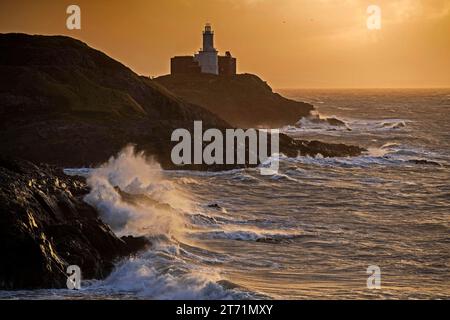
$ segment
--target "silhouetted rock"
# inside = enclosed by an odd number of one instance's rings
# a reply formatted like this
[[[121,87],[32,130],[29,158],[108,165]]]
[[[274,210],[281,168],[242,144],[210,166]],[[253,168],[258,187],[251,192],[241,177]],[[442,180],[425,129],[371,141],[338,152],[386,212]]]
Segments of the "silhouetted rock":
[[[409,163],[420,165],[440,166],[442,166],[442,164],[438,162],[429,160],[421,159],[412,159],[407,161]]]
[[[194,120],[202,120],[204,126],[222,128],[230,126],[222,120],[204,109],[181,100],[150,79],[139,76],[117,61],[77,40],[62,36],[46,36],[18,34],[0,34],[0,136],[0,150],[5,154],[22,158],[38,163],[42,162],[63,166],[84,166],[101,163],[119,151],[128,143],[132,143],[154,155],[163,164],[170,160],[170,136],[173,129],[191,126]]]
[[[100,164],[129,144],[136,144],[136,149],[154,157],[166,169],[222,170],[245,166],[241,165],[197,165],[175,166],[171,160],[171,151],[176,142],[171,142],[171,133],[178,128],[186,128],[192,132],[194,120],[202,120],[204,130],[211,128],[225,129],[233,127],[217,115],[205,109],[211,107],[208,103],[197,106],[178,97],[161,84],[172,79],[163,77],[156,81],[139,76],[123,65],[80,41],[65,36],[34,36],[22,34],[0,34],[0,136],[0,150],[2,154],[29,160],[36,163],[47,163],[63,167],[83,167]],[[253,75],[239,75],[231,77],[219,77],[212,75],[200,75],[199,80],[192,85],[192,94],[200,100],[213,101],[217,98],[217,111],[219,115],[233,115],[233,119],[253,122],[239,124],[243,126],[257,124],[277,127],[283,124],[295,122],[300,117],[308,114],[313,106],[286,99],[272,92],[269,86]],[[356,149],[316,143],[296,142],[285,136],[279,150],[286,154],[305,154],[314,155],[325,149],[325,156],[343,155],[347,151],[352,151],[348,155],[353,155]]]
[[[26,161],[0,158],[0,249],[2,256],[0,260],[0,289],[11,289],[65,287],[67,278],[65,272],[68,265],[79,265],[84,279],[103,278],[108,275],[117,259],[134,253],[148,246],[149,242],[144,238],[125,237],[121,240],[99,218],[96,210],[84,202],[82,198],[88,191],[86,184],[78,178],[66,176],[62,171],[46,165],[38,166]]]
[[[208,204],[207,207],[210,208],[218,209],[222,209],[222,208],[219,204],[215,203],[211,204]]]
[[[329,125],[334,126],[346,126],[345,122],[343,122],[343,121],[333,117],[329,118],[326,118],[324,119]]]
[[[268,84],[255,75],[249,74],[241,74],[230,76],[223,76],[208,74],[178,74],[176,75],[167,75],[156,78],[155,81],[164,86],[178,96],[189,102],[196,104],[214,113],[235,127],[248,128],[279,128],[286,125],[294,124],[301,118],[310,114],[314,107],[310,104],[291,100],[283,97],[277,93],[274,93]]]
[[[314,140],[313,141],[301,140],[295,140],[283,134],[280,134],[280,152],[289,157],[306,156],[310,156],[314,157],[320,154],[321,156],[326,157],[340,157],[357,156],[361,154],[365,149],[357,146],[342,144],[326,143]]]

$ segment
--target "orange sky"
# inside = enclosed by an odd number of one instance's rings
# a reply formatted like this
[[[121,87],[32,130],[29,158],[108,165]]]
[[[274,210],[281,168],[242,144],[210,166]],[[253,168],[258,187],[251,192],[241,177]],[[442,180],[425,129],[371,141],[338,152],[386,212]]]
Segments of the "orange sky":
[[[217,49],[222,53],[229,49],[238,60],[238,72],[248,72],[257,74],[275,88],[291,88],[314,87],[328,88],[349,87],[353,88],[376,87],[450,87],[450,0],[208,0],[130,0],[124,1],[102,0],[27,0],[0,0],[0,32],[22,32],[34,34],[63,34],[80,39],[127,65],[139,74],[154,76],[169,73],[169,58],[174,55],[192,54],[201,47],[201,32],[205,22],[211,22],[216,35],[215,42]],[[71,4],[78,4],[81,8],[82,30],[66,30],[66,7]],[[369,4],[378,4],[382,11],[382,28],[378,31],[369,31],[366,26],[367,15],[366,10]]]

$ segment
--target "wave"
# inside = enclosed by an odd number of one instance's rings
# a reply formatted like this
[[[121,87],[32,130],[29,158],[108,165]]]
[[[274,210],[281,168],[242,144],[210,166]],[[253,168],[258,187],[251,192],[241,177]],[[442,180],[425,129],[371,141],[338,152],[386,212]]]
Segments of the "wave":
[[[435,156],[433,156],[428,153],[413,149],[406,149],[402,148],[397,144],[387,144],[379,148],[369,148],[367,152],[360,156],[352,157],[324,157],[320,155],[315,157],[307,156],[289,157],[283,156],[279,157],[281,162],[323,166],[348,168],[353,167],[366,167],[375,165],[382,166],[429,165],[429,166],[444,167],[448,165],[440,160],[435,160]],[[297,180],[283,173],[278,173],[271,178],[276,179],[285,179],[294,181]]]
[[[198,213],[190,215],[191,223],[196,227],[204,228],[203,227],[209,228],[214,227],[216,228],[229,225],[234,226],[238,226],[247,225],[254,226],[256,225],[269,228],[267,230],[272,230],[274,224],[275,224],[273,220],[265,218],[254,218],[238,219],[232,216],[225,217],[225,216],[217,214],[205,213]],[[221,212],[227,212],[226,211]]]
[[[115,157],[111,157],[108,162],[98,168],[91,170],[87,179],[87,183],[90,188],[89,194],[83,199],[98,210],[102,220],[109,224],[116,233],[151,236],[158,235],[181,235],[185,222],[183,213],[193,208],[186,192],[181,190],[176,184],[164,177],[161,167],[156,162],[150,161],[141,153],[136,153],[132,147],[128,146]]]
[[[380,128],[395,129],[400,129],[406,127],[407,125],[405,121],[395,121],[393,122],[382,122],[380,126]]]
[[[210,171],[188,170],[170,170],[164,171],[167,173],[173,175],[179,175],[183,176],[187,175],[192,176],[209,177],[222,176],[226,176],[230,175],[239,174],[245,171],[247,169],[244,168],[240,169],[236,169],[217,171]]]
[[[441,163],[436,161],[424,159],[398,159],[385,156],[381,157],[365,156],[359,156],[361,157],[349,158],[322,158],[318,157],[314,158],[310,157],[297,158],[290,160],[298,163],[307,164],[311,164],[323,166],[328,166],[335,167],[333,166],[346,167],[366,167],[375,165],[384,166],[390,166],[395,165],[399,166],[408,165],[427,165],[440,167],[445,166]]]
[[[403,130],[401,131],[407,130],[408,125],[414,121],[406,119],[399,119],[395,118],[391,119],[383,119],[365,120],[359,119],[347,118],[344,120],[350,128],[354,131],[361,132],[368,132],[391,131],[396,131]]]
[[[327,117],[322,116],[317,112],[312,112],[309,116],[301,118],[296,124],[295,126],[288,126],[282,129],[286,133],[298,131],[351,131],[351,129],[346,122],[340,119],[335,116]]]
[[[85,290],[85,294],[160,299],[249,299],[258,297],[258,294],[237,286],[222,276],[220,268],[214,266],[227,258],[209,251],[185,244],[181,241],[188,239],[201,223],[194,223],[193,212],[208,209],[215,212],[218,217],[227,212],[211,206],[203,208],[194,202],[189,192],[183,189],[183,185],[197,183],[195,179],[186,176],[178,185],[177,179],[169,179],[158,163],[147,158],[143,153],[135,151],[133,147],[127,146],[116,156],[109,159],[106,163],[95,169],[69,169],[64,172],[68,174],[86,175],[90,191],[85,197],[85,201],[98,209],[101,219],[110,225],[114,232],[119,235],[142,235],[148,237],[152,244],[151,249],[118,263],[112,273],[105,280],[92,282]],[[236,174],[241,171],[235,171],[230,174]],[[210,173],[215,175],[224,173]]]
[[[413,121],[406,119],[382,119],[368,120],[349,118],[339,118],[335,116],[325,117],[316,112],[310,116],[306,117],[300,119],[295,126],[286,126],[280,129],[284,134],[309,133],[317,133],[329,135],[339,135],[348,133],[350,134],[370,132],[397,131],[408,131],[409,133],[408,127]]]
[[[265,230],[225,230],[212,230],[200,232],[195,233],[195,236],[202,239],[219,239],[232,240],[247,241],[270,242],[280,242],[286,240],[290,240],[298,238],[302,236],[302,233],[298,232],[291,231]]]
[[[109,295],[130,296],[135,298],[200,300],[205,299],[253,299],[258,297],[258,293],[253,293],[228,281],[223,279],[215,269],[210,267],[203,267],[198,264],[186,262],[188,258],[185,253],[178,245],[159,243],[155,243],[152,249],[139,256],[120,262],[115,269],[107,279],[95,283],[84,290],[88,292],[100,293],[104,292]]]

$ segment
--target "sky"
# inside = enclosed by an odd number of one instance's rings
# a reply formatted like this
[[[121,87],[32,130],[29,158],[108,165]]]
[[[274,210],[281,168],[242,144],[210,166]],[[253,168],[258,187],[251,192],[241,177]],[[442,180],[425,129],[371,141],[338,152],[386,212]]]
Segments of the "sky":
[[[405,88],[450,87],[450,0],[129,0],[125,1],[103,0],[0,0],[0,33],[16,32],[51,35],[61,34],[76,38],[120,61],[139,74],[153,76],[167,74],[170,70],[170,57],[177,55],[192,55],[201,48],[201,32],[206,22],[211,23],[215,34],[215,45],[221,54],[228,50],[238,59],[238,73],[255,73],[275,88]],[[81,30],[68,30],[66,26],[67,6],[77,4],[81,10]],[[366,11],[369,5],[377,5],[381,11],[381,29],[370,30],[367,26],[367,20],[372,15]]]

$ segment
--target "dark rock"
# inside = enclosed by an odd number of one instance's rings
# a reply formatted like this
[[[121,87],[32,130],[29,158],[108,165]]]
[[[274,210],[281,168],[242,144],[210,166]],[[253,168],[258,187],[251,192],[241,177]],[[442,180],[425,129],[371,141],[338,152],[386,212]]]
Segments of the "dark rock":
[[[191,103],[201,106],[217,115],[235,127],[248,128],[277,128],[295,123],[301,118],[310,114],[314,107],[310,104],[291,100],[283,97],[277,93],[274,93],[268,84],[255,75],[249,74],[240,74],[232,76],[222,76],[207,74],[186,75],[180,74],[178,75],[168,75],[156,78],[155,81],[161,84],[178,96]]]
[[[334,126],[346,126],[345,122],[343,122],[343,121],[336,118],[325,118],[325,120],[329,125]]]
[[[323,118],[321,117],[316,113],[312,113],[312,114],[304,118],[311,124],[322,126],[325,125],[325,126],[336,127],[343,127],[347,129],[348,131],[352,131],[351,130],[344,121],[341,120],[334,117]],[[302,127],[302,124],[300,120],[297,124],[297,126]]]
[[[81,199],[88,191],[86,184],[78,178],[66,176],[61,170],[46,165],[38,166],[26,161],[8,159],[0,157],[0,249],[2,256],[0,263],[0,289],[48,288],[52,287],[59,288],[66,286],[66,276],[65,271],[68,265],[77,265],[81,268],[83,279],[103,278],[109,274],[118,258],[126,256],[145,248],[150,243],[144,238],[127,237],[120,239],[99,218],[95,210]]]
[[[2,154],[29,160],[36,163],[48,163],[63,167],[75,167],[101,164],[129,143],[136,144],[140,150],[144,150],[153,155],[164,165],[170,161],[170,136],[174,129],[191,127],[194,120],[202,120],[205,127],[225,128],[230,126],[220,118],[201,107],[183,101],[155,82],[147,78],[139,76],[127,67],[80,41],[65,36],[34,36],[22,34],[0,34],[0,136],[0,148]]]
[[[306,156],[311,156],[313,157],[319,155],[319,154],[325,157],[340,157],[357,156],[361,154],[365,149],[357,146],[342,144],[326,143],[314,140],[313,141],[299,140],[295,140],[283,134],[280,134],[280,152],[284,154],[289,157]]]
[[[126,243],[127,250],[131,253],[140,251],[144,248],[146,248],[150,246],[150,244],[148,240],[144,237],[124,236],[120,238]]]
[[[223,170],[238,168],[248,165],[195,165],[175,166],[171,160],[171,151],[176,142],[170,141],[173,129],[184,128],[192,132],[194,120],[202,120],[203,129],[214,128],[222,130],[234,127],[210,111],[251,122],[234,123],[244,126],[278,127],[284,124],[295,122],[314,108],[310,105],[286,99],[272,92],[269,86],[254,75],[238,75],[234,77],[221,77],[202,75],[192,85],[201,105],[195,105],[178,97],[161,84],[168,78],[160,78],[156,81],[138,75],[117,61],[77,40],[61,36],[33,36],[22,34],[0,34],[0,136],[0,149],[3,154],[28,160],[37,163],[47,163],[61,167],[87,167],[100,164],[129,144],[134,144],[137,150],[152,156],[166,169]],[[354,155],[357,148],[340,145],[329,145],[317,142],[297,142],[284,135],[279,149],[286,154],[303,154],[314,155],[320,152],[324,156]],[[217,104],[213,109],[208,103],[217,100]]]
[[[443,165],[438,162],[429,160],[421,159],[413,159],[406,162],[419,165],[422,165],[439,166],[441,166]]]

